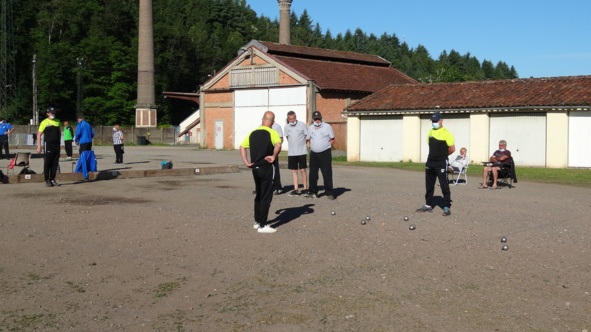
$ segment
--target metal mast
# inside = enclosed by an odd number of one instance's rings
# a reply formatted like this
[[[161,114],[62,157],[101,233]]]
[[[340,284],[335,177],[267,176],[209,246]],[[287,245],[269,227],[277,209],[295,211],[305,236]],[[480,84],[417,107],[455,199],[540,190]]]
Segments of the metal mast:
[[[15,56],[15,52],[13,36],[13,25],[12,0],[0,0],[0,115],[4,117],[9,118],[10,113],[13,113],[9,110],[16,96],[16,79]]]

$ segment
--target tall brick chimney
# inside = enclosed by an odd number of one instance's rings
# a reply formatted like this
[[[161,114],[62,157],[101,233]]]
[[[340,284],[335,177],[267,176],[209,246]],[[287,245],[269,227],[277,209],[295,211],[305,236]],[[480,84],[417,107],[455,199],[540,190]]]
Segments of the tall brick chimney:
[[[279,43],[281,44],[290,45],[290,17],[291,13],[290,9],[292,0],[278,0],[279,7],[280,11],[280,22],[279,39]]]
[[[138,71],[137,94],[137,104],[135,105],[136,113],[136,127],[156,127],[157,121],[157,105],[155,105],[154,57],[153,36],[153,17],[152,0],[139,0],[139,7],[138,48]]]

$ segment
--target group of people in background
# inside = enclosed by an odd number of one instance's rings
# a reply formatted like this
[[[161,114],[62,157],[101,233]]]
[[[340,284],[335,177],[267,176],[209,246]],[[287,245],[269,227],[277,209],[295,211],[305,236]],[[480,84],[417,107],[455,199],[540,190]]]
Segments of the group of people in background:
[[[285,136],[289,144],[288,151],[288,168],[291,172],[294,188],[289,195],[294,196],[303,195],[310,198],[318,198],[318,188],[319,170],[322,174],[324,182],[324,195],[331,200],[335,199],[332,177],[332,158],[331,149],[335,139],[334,132],[331,125],[322,121],[322,115],[317,111],[312,114],[313,123],[308,126],[304,123],[297,120],[296,112],[290,111],[287,115],[287,122],[283,129],[275,121],[275,114],[269,111],[263,115],[261,126],[250,133],[241,144],[240,151],[243,164],[252,169],[255,186],[254,212],[255,222],[254,227],[260,233],[276,233],[276,229],[268,225],[268,212],[274,195],[283,193],[279,172],[278,155]],[[310,149],[310,161],[309,182],[307,178],[307,166],[308,145]],[[301,191],[298,179],[301,175],[302,189]],[[246,151],[250,149],[250,162]]]
[[[60,122],[56,117],[57,109],[50,107],[46,109],[47,118],[42,121],[39,126],[36,139],[37,147],[37,154],[44,150],[44,167],[43,171],[45,183],[47,187],[59,186],[55,179],[58,171],[60,154],[60,147],[61,135]],[[68,121],[64,121],[64,130],[63,137],[66,154],[66,160],[72,160],[72,143],[78,144],[80,157],[87,151],[92,151],[92,144],[94,136],[94,131],[92,127],[85,119],[84,115],[79,114],[77,118],[77,124],[75,133]],[[123,164],[123,144],[124,136],[119,125],[113,126],[113,144],[116,156],[115,165]]]

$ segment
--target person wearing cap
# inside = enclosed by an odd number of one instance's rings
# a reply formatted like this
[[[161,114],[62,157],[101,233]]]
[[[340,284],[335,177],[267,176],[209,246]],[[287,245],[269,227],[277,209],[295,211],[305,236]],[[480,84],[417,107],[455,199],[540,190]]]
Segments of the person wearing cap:
[[[306,138],[308,134],[307,126],[304,123],[297,120],[295,111],[289,111],[287,115],[287,123],[284,128],[284,132],[289,144],[288,149],[288,169],[290,169],[292,173],[292,178],[294,186],[294,190],[288,195],[293,196],[298,196],[303,193],[307,193],[307,156],[308,152],[306,142]],[[298,174],[298,169],[300,172],[303,185],[303,190],[299,191]]]
[[[334,132],[331,125],[322,121],[322,116],[320,112],[316,111],[312,114],[313,124],[308,127],[308,134],[307,139],[310,145],[309,186],[309,190],[305,197],[318,198],[318,187],[317,185],[319,177],[318,173],[319,169],[322,173],[324,184],[324,193],[330,201],[335,199],[333,187],[332,174],[332,156],[331,149],[335,139]]]
[[[59,186],[55,179],[56,178],[57,170],[59,164],[61,132],[60,127],[60,122],[56,117],[56,111],[53,107],[49,107],[46,111],[48,117],[40,123],[37,135],[37,154],[41,153],[42,147],[42,142],[41,137],[43,134],[44,142],[44,148],[45,152],[44,159],[44,173],[43,171],[45,182],[47,187]]]
[[[5,118],[0,118],[0,159],[3,159],[3,150],[6,151],[6,157],[7,161],[10,158],[9,149],[8,135],[12,133],[14,131],[14,127],[10,124],[6,122]]]
[[[275,171],[274,162],[278,155],[281,149],[281,140],[277,132],[271,128],[275,117],[274,112],[268,111],[263,114],[262,124],[248,135],[243,141],[240,146],[240,154],[244,165],[252,169],[253,178],[255,183],[256,193],[254,201],[254,216],[255,222],[254,227],[260,233],[274,233],[278,231],[268,224],[268,215],[273,196],[273,179]],[[250,162],[248,159],[247,150],[250,150]]]
[[[75,139],[74,137],[75,142],[79,147],[79,151],[80,155],[83,151],[88,151],[92,150],[92,143],[94,135],[94,131],[89,123],[85,121],[84,115],[80,114],[78,116],[78,124],[76,128]]]
[[[432,212],[433,208],[433,199],[435,188],[435,184],[438,178],[443,195],[444,202],[443,205],[443,216],[449,216],[451,213],[451,193],[447,177],[447,168],[448,156],[455,152],[455,143],[453,135],[447,129],[443,127],[443,118],[441,112],[436,112],[431,117],[432,127],[429,131],[427,136],[429,147],[429,152],[425,168],[425,178],[426,184],[425,205],[415,211],[420,212]]]

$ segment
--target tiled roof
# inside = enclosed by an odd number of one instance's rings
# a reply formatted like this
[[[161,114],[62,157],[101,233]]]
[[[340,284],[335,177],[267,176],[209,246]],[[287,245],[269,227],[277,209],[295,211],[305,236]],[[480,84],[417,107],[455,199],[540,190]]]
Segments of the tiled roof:
[[[362,111],[453,109],[513,108],[520,107],[553,106],[591,106],[591,76],[572,76],[568,77],[538,78],[452,83],[391,85],[371,95],[348,107],[347,111],[355,112]]]
[[[295,58],[291,57],[275,56],[275,58],[314,81],[319,88],[325,90],[335,90],[356,91],[372,93],[377,91],[392,84],[401,84],[416,83],[414,80],[397,70],[391,67],[372,66],[359,64]]]
[[[391,66],[389,62],[378,56],[365,54],[317,48],[252,41],[253,46],[261,45],[267,50],[261,50],[312,81],[322,90],[336,90],[372,93],[392,84],[413,84],[418,82]]]
[[[372,55],[359,53],[309,47],[292,45],[288,45],[261,41],[260,43],[268,49],[267,53],[272,54],[301,58],[320,59],[331,61],[335,61],[359,63],[363,63],[371,65],[388,67],[391,63],[384,59],[376,55]]]

